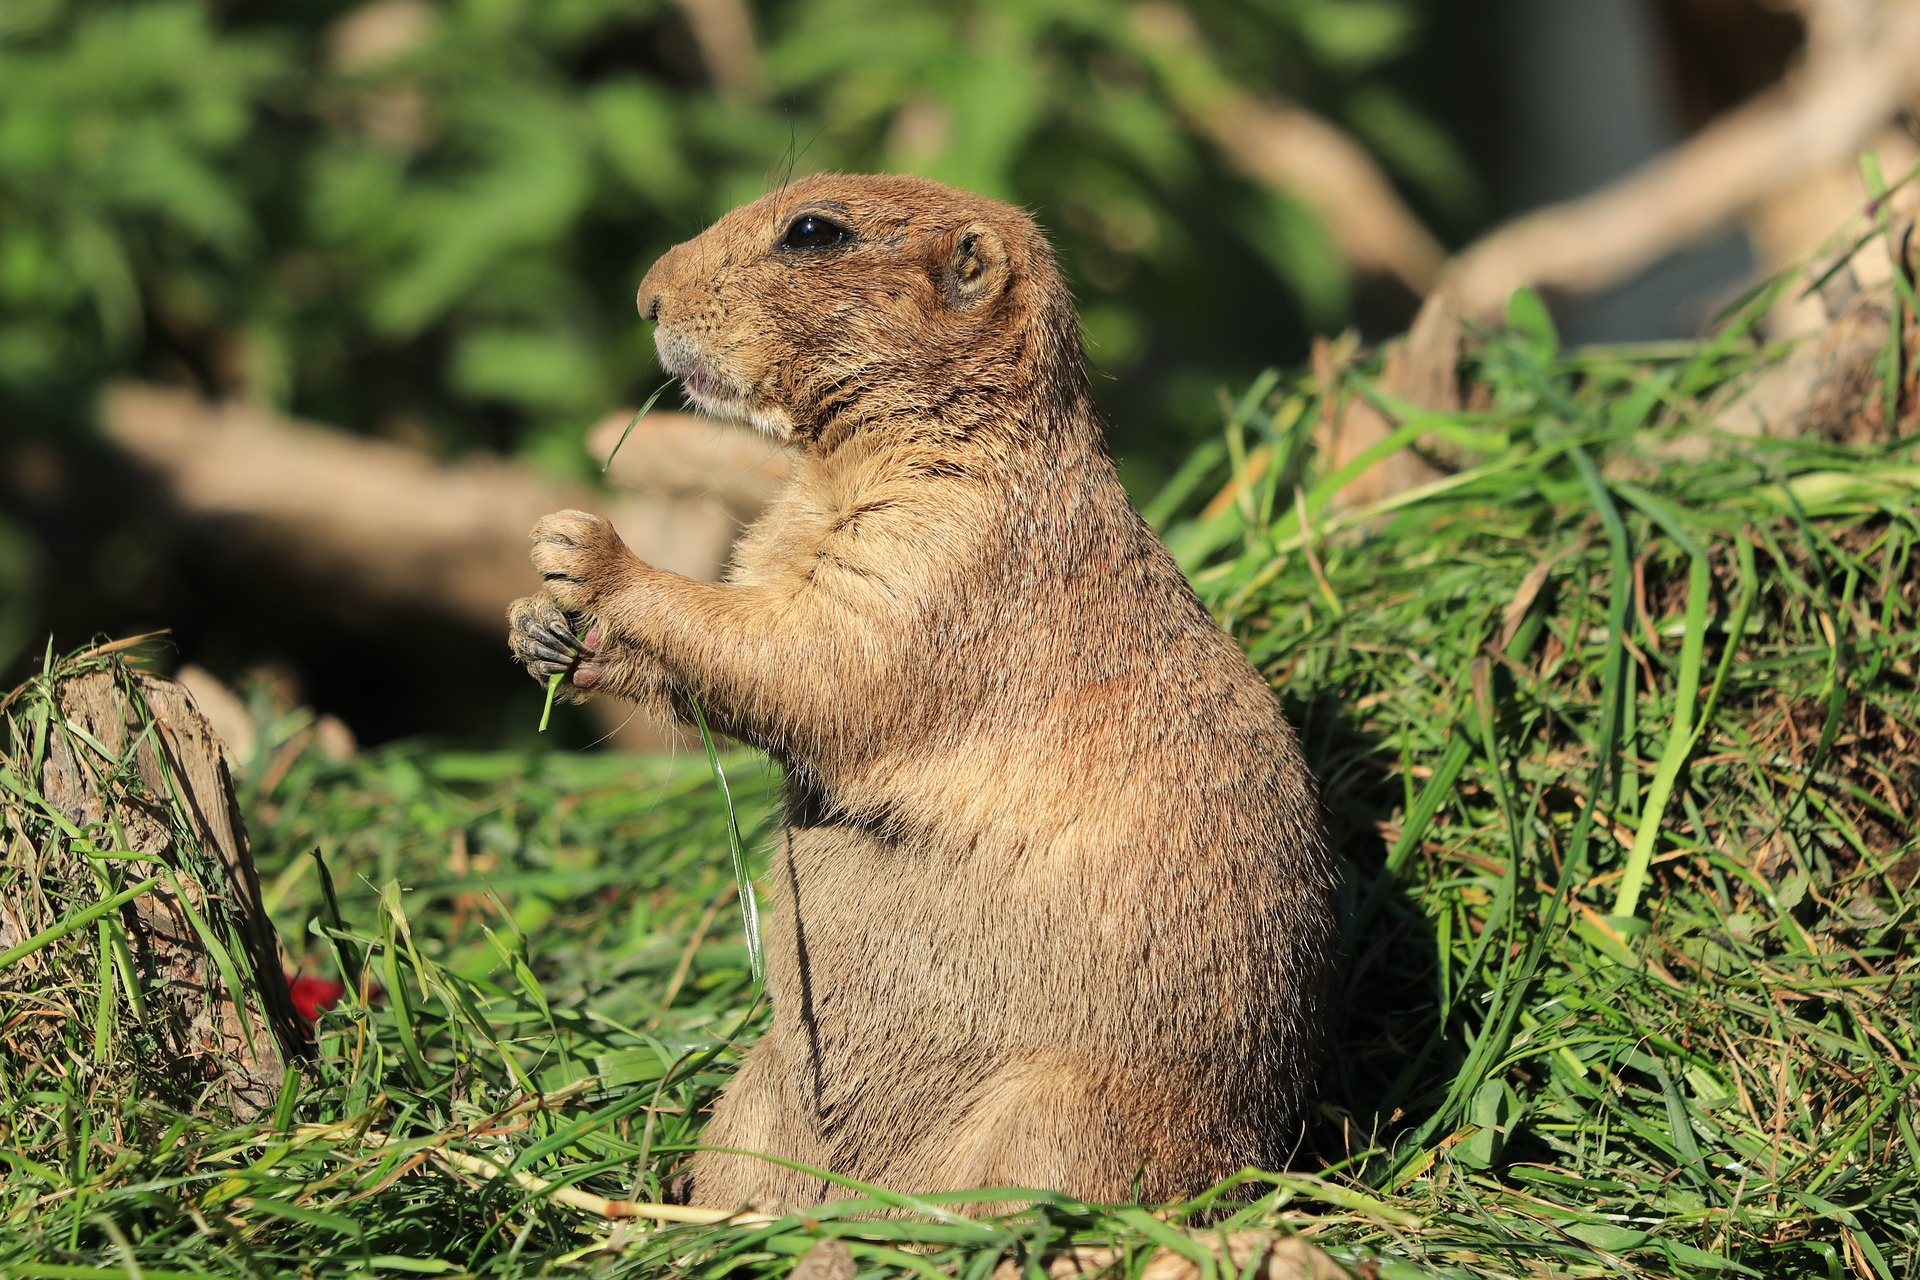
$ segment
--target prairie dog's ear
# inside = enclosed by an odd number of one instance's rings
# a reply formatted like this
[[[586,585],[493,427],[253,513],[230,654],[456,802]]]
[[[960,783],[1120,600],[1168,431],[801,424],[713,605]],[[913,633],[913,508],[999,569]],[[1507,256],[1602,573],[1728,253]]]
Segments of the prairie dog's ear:
[[[997,231],[985,223],[971,223],[949,234],[942,240],[935,271],[936,280],[948,304],[956,310],[964,311],[996,296],[1005,288],[1010,271],[1005,244]]]

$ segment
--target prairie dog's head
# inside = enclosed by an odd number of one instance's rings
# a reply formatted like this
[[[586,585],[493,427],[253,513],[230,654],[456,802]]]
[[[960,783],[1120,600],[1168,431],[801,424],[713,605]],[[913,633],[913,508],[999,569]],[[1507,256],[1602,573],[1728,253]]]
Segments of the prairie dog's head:
[[[702,234],[672,249],[651,268],[636,299],[642,317],[657,322],[655,340],[662,361],[697,407],[804,445],[880,422],[907,423],[962,437],[980,422],[1026,416],[1021,405],[1085,395],[1077,322],[1049,245],[1030,217],[1006,204],[915,177],[829,174],[803,179],[727,214]]]

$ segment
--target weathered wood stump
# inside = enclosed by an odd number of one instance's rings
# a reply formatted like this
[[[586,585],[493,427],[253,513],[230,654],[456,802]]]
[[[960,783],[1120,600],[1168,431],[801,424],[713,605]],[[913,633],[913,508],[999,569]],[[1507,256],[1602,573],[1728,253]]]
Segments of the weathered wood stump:
[[[110,654],[81,659],[16,691],[6,709],[7,746],[0,763],[0,1069],[7,1089],[73,1092],[76,1070],[87,1100],[131,1092],[161,1097],[178,1108],[245,1121],[275,1106],[290,1063],[310,1054],[310,1038],[293,1005],[219,740],[181,685],[134,670]]]

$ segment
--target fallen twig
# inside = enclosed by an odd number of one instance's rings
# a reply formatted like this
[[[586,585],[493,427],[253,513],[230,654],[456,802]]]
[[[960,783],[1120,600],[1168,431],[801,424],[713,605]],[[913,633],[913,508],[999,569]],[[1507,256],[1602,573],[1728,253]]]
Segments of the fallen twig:
[[[558,1185],[524,1170],[512,1170],[488,1157],[453,1149],[445,1144],[447,1139],[425,1140],[395,1138],[375,1130],[358,1130],[351,1122],[326,1125],[301,1125],[292,1130],[292,1138],[301,1143],[336,1142],[373,1151],[416,1145],[418,1150],[447,1166],[484,1179],[507,1177],[531,1194],[609,1219],[639,1219],[669,1223],[711,1225],[726,1222],[757,1225],[779,1220],[763,1213],[606,1198],[569,1186]]]

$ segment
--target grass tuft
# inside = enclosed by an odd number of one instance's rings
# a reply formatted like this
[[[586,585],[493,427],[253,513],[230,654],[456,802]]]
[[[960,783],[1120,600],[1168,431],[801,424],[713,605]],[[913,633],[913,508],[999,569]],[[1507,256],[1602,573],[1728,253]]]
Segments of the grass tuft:
[[[610,1222],[589,1210],[602,1200],[658,1200],[699,1137],[700,1113],[766,1017],[738,915],[732,850],[768,848],[777,781],[755,756],[684,760],[391,747],[339,764],[304,750],[242,786],[268,902],[301,968],[342,975],[349,995],[318,1024],[319,1059],[271,1118],[235,1127],[140,1094],[56,1107],[57,1082],[0,1090],[0,1275],[554,1274],[782,1276],[816,1239],[844,1239],[861,1272],[977,1280],[1073,1246],[1113,1246],[1115,1270],[1134,1274],[1161,1245],[1211,1261],[1214,1240],[1252,1227],[1304,1233],[1346,1263],[1378,1276],[1905,1276],[1920,1268],[1920,848],[1913,817],[1920,786],[1920,450],[1909,442],[1745,441],[1683,464],[1662,451],[1723,381],[1760,357],[1738,337],[1649,352],[1561,351],[1543,315],[1525,307],[1477,349],[1468,411],[1409,417],[1353,370],[1335,387],[1275,374],[1234,406],[1226,445],[1200,453],[1152,513],[1213,607],[1289,705],[1317,770],[1348,871],[1336,1049],[1293,1171],[1246,1173],[1185,1206],[1090,1206],[1052,1195],[1012,1218],[972,1221],[955,1210],[1005,1191],[911,1199],[849,1185],[847,1200],[803,1215],[715,1224]],[[1460,465],[1447,479],[1363,511],[1339,511],[1305,444],[1329,394],[1370,396],[1412,437],[1438,441]],[[8,857],[48,832],[17,794],[1,812]],[[9,707],[9,768],[32,746],[35,692]],[[78,885],[64,910],[79,937],[98,892]]]

